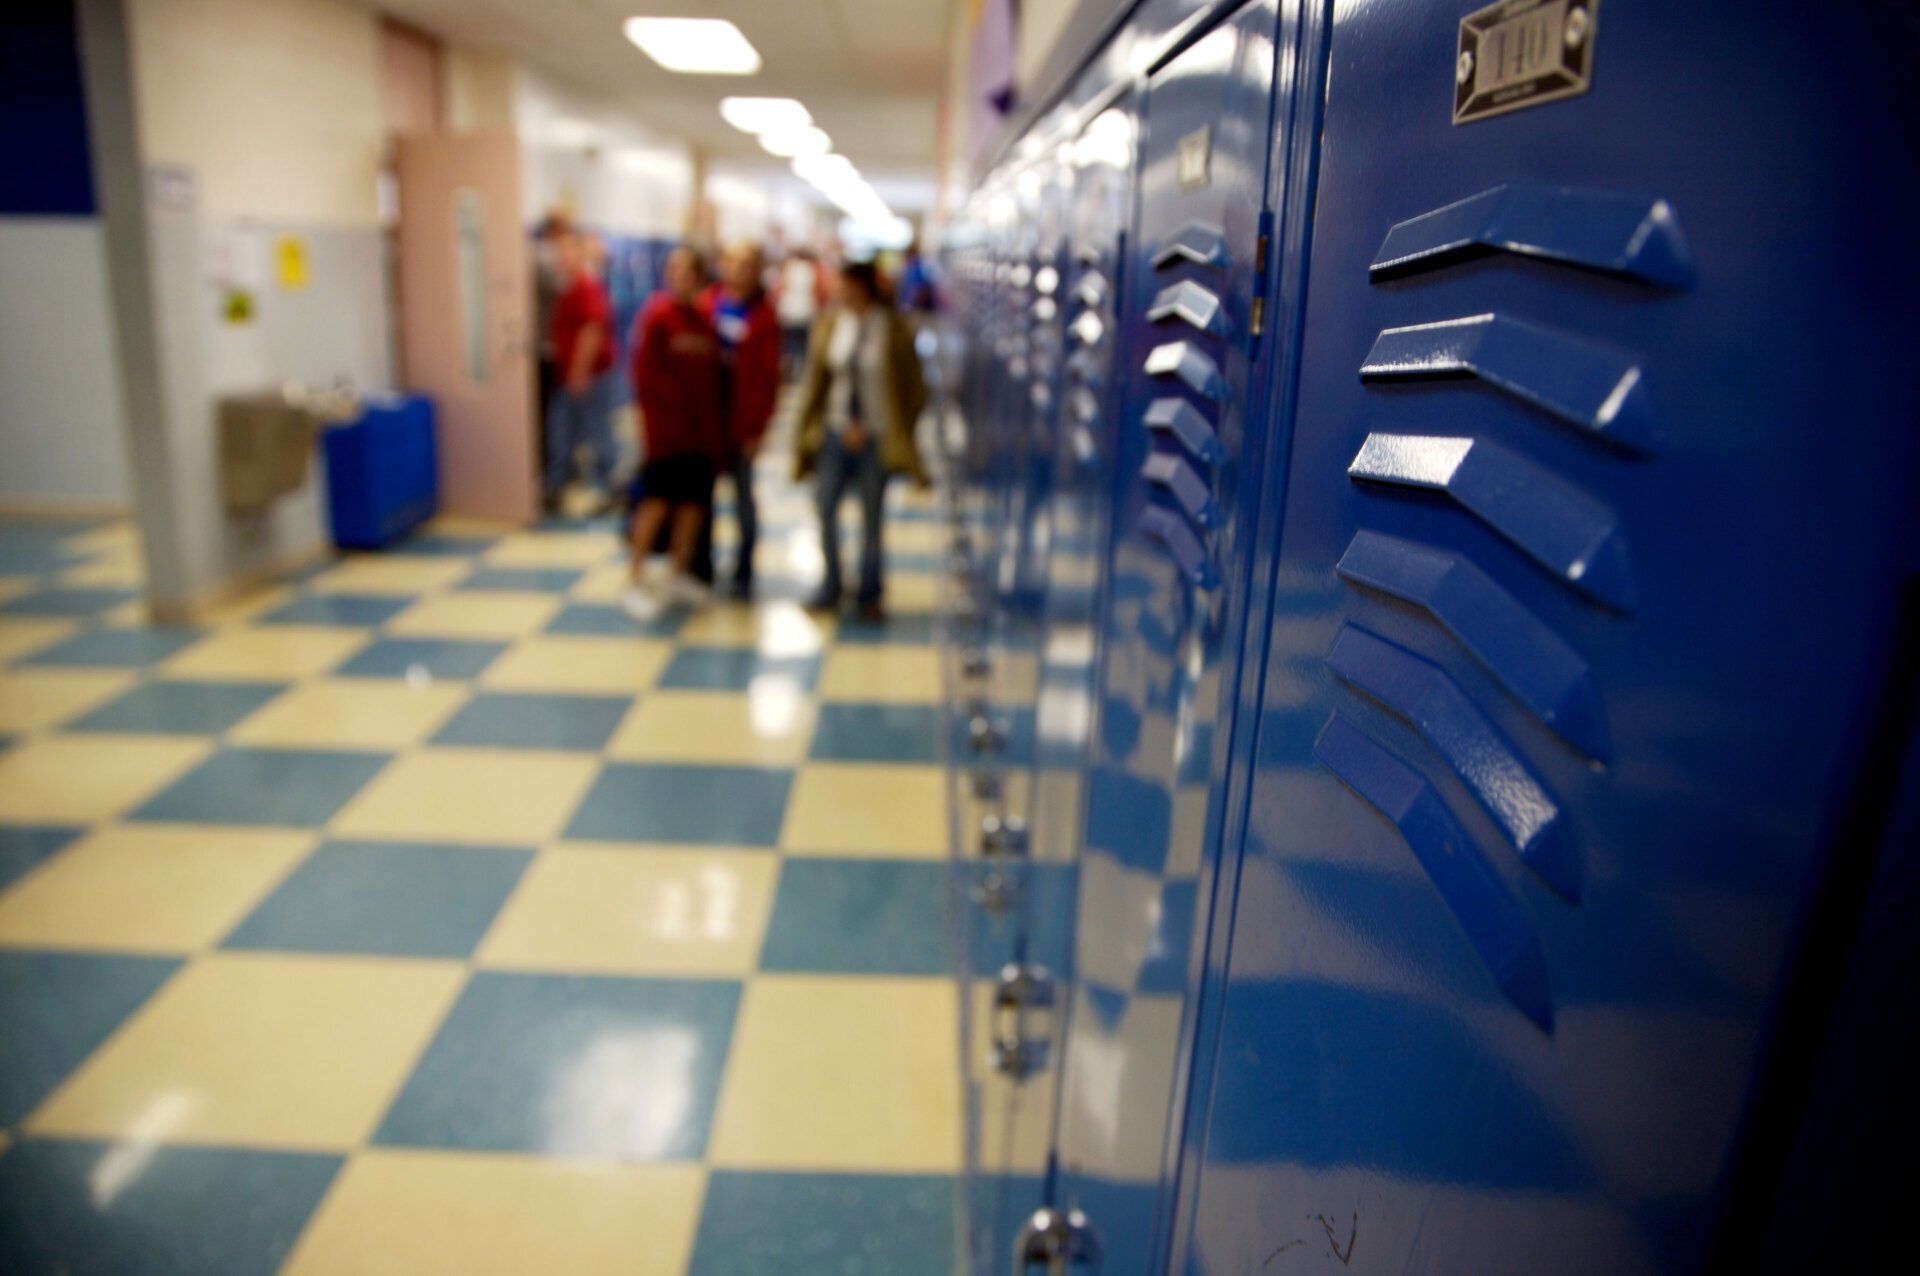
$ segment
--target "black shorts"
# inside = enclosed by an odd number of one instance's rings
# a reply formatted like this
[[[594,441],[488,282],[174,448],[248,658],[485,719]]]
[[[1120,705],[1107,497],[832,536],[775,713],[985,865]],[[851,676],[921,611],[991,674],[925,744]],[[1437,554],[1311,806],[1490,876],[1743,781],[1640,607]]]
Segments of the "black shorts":
[[[645,463],[640,469],[630,494],[631,502],[636,507],[643,499],[658,499],[673,504],[710,504],[716,476],[716,467],[711,459],[696,455],[676,455]]]

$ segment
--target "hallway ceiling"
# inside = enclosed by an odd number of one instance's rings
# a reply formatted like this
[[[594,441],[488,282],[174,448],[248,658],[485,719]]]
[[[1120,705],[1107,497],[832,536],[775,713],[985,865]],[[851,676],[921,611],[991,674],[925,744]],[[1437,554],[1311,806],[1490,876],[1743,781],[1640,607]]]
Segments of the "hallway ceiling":
[[[790,96],[803,101],[840,151],[866,172],[932,169],[937,95],[945,74],[945,46],[953,0],[378,0],[379,7],[393,17],[470,47],[507,53],[578,87],[629,104],[660,129],[703,147],[718,161],[761,161],[785,167],[761,151],[755,139],[728,126],[718,115],[718,100],[727,95]],[[763,71],[753,76],[677,75],[659,68],[622,36],[622,23],[629,16],[720,17],[736,23],[763,56]]]

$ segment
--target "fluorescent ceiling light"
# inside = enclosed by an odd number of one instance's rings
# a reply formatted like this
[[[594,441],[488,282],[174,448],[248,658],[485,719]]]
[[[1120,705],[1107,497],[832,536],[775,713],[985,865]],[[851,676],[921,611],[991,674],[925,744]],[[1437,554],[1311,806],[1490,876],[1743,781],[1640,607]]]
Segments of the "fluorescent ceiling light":
[[[827,154],[797,157],[791,166],[796,175],[819,187],[834,181],[844,181],[850,178],[857,179],[858,175],[854,165],[841,154]]]
[[[827,154],[832,146],[829,136],[821,129],[810,125],[797,128],[784,128],[768,130],[760,134],[759,140],[762,147],[771,154],[788,158]]]
[[[793,98],[728,96],[721,100],[719,110],[725,121],[741,131],[758,134],[778,130],[805,128],[812,124],[812,117],[803,104]]]
[[[751,75],[761,70],[761,56],[733,22],[722,19],[632,17],[623,25],[626,37],[664,69],[677,73]]]

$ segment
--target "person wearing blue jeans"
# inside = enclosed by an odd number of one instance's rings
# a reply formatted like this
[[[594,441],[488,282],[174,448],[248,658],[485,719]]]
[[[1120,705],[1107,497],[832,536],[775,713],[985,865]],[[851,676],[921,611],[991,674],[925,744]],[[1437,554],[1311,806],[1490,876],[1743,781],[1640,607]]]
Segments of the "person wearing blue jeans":
[[[842,599],[838,506],[850,491],[859,498],[863,518],[858,609],[862,621],[882,621],[884,493],[888,478],[897,474],[924,484],[927,476],[918,456],[913,431],[927,400],[911,325],[882,302],[885,291],[871,262],[844,264],[838,278],[838,305],[814,326],[799,410],[800,427],[796,441],[796,476],[814,478],[825,572],[812,607],[837,610]]]
[[[547,442],[545,490],[554,500],[572,478],[577,448],[584,442],[591,452],[591,478],[603,493],[611,493],[615,454],[612,419],[618,388],[615,372],[609,371],[590,376],[584,390],[577,391],[564,384],[555,390],[549,402],[545,430]]]
[[[615,360],[610,299],[598,273],[600,252],[597,242],[576,232],[561,236],[556,246],[556,261],[565,287],[554,302],[550,334],[559,382],[547,406],[544,490],[548,508],[555,508],[572,475],[575,451],[582,442],[590,445],[594,477],[604,499],[611,499],[611,474],[615,457],[611,417],[618,388],[613,375]]]
[[[877,447],[870,438],[858,451],[851,450],[841,434],[831,434],[823,442],[815,462],[816,495],[825,568],[818,604],[832,607],[843,593],[838,510],[843,497],[851,490],[859,502],[862,520],[857,603],[864,612],[878,608],[882,593],[884,502],[886,475]]]

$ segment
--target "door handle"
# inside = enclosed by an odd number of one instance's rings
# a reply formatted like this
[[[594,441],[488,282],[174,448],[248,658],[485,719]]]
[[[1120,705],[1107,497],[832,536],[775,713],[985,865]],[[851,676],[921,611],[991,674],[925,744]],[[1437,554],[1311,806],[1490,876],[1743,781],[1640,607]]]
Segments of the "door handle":
[[[1002,858],[1025,857],[1029,848],[1029,834],[1024,822],[1019,817],[990,814],[982,818],[980,826],[980,850],[983,857]]]
[[[1097,1235],[1084,1213],[1078,1209],[1059,1209],[1043,1207],[1034,1213],[1022,1227],[1015,1241],[1014,1270],[1017,1276],[1032,1276],[1036,1266],[1047,1276],[1065,1276],[1076,1269],[1090,1273],[1098,1273],[1101,1260],[1101,1246]]]
[[[993,870],[983,874],[971,893],[971,900],[991,916],[1002,916],[1014,909],[1021,897],[1020,885],[1012,874]]]
[[[1023,1080],[1046,1065],[1050,1041],[1046,1035],[1028,1035],[1035,1016],[1050,1016],[1055,1000],[1055,982],[1045,968],[1033,964],[1009,963],[997,975],[994,987],[991,1062],[995,1071],[1016,1081]]]

